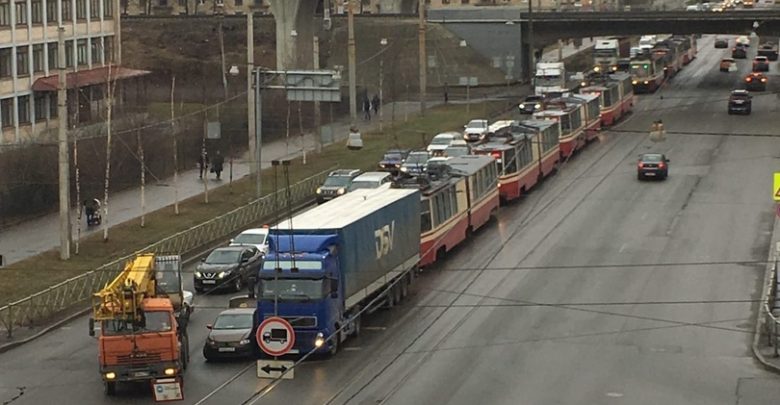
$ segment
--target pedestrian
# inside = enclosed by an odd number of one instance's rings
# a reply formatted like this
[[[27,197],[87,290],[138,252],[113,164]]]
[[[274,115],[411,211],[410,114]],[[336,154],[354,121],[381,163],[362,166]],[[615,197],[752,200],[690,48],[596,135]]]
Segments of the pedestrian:
[[[446,81],[444,84],[444,104],[447,104],[448,102],[448,84]]]
[[[371,121],[371,105],[370,101],[367,96],[364,99],[363,107],[364,111],[364,119]]]
[[[198,158],[199,170],[199,178],[202,179],[205,172],[206,174],[209,164],[209,158],[207,153],[204,149],[201,154],[200,154]]]
[[[224,158],[219,150],[217,150],[213,160],[212,165],[211,171],[216,174],[216,179],[219,180],[221,179],[221,173],[223,170]]]
[[[376,115],[377,117],[380,107],[380,100],[379,96],[375,94],[371,102],[375,117]]]

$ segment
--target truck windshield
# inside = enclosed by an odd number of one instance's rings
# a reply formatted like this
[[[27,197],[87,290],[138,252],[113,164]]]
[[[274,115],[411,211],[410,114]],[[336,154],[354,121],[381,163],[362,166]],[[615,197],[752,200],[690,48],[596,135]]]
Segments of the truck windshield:
[[[109,320],[101,322],[101,334],[110,336],[149,332],[167,332],[172,330],[173,322],[169,313],[165,311],[150,311],[144,313],[142,320],[138,323],[122,320]]]
[[[600,49],[594,51],[594,56],[599,57],[612,57],[617,56],[617,54],[616,50],[612,49]]]
[[[326,283],[324,279],[280,279],[276,280],[270,279],[262,279],[257,294],[260,299],[267,300],[272,300],[278,295],[278,300],[289,301],[303,301],[318,300],[323,298],[327,295],[326,287],[330,283]]]

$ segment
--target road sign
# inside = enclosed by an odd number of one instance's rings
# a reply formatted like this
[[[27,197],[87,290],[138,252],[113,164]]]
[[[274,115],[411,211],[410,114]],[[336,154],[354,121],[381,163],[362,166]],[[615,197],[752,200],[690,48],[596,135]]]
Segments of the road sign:
[[[780,201],[780,172],[775,172],[774,174],[773,195],[773,199],[776,201]]]
[[[154,393],[154,398],[155,402],[162,402],[183,400],[183,393],[181,387],[181,381],[177,378],[166,378],[164,379],[157,379],[152,382],[152,386]]]
[[[290,361],[278,360],[262,359],[257,361],[257,374],[258,378],[276,379],[280,377],[283,379],[294,379],[294,362]]]
[[[256,333],[256,339],[260,348],[267,354],[271,356],[281,356],[288,353],[293,348],[295,341],[295,332],[291,325],[284,319],[280,317],[268,317],[259,326]]]

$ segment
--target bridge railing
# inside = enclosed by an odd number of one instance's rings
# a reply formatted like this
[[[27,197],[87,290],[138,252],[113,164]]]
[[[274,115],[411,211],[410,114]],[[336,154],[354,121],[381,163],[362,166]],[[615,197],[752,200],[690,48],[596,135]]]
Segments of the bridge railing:
[[[5,329],[8,338],[12,338],[15,329],[23,327],[32,327],[65,311],[85,308],[94,293],[102,288],[122,270],[126,262],[140,253],[162,253],[186,255],[213,244],[246,227],[264,220],[272,220],[278,212],[284,212],[287,202],[286,190],[282,190],[267,195],[210,220],[165,238],[134,253],[120,258],[81,275],[69,279],[0,308],[0,329]],[[290,187],[290,202],[294,207],[313,200],[317,188],[333,168],[331,168],[300,181]]]
[[[780,302],[777,298],[778,288],[778,281],[777,274],[779,261],[775,260],[770,271],[769,281],[766,293],[766,300],[762,304],[762,309],[764,313],[764,335],[767,336],[768,345],[773,348],[774,356],[777,357],[780,355]]]

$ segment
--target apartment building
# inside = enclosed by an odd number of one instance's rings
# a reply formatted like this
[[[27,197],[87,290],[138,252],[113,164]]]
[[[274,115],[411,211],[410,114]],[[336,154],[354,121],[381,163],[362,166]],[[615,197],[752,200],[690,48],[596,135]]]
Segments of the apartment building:
[[[54,138],[59,121],[57,116],[58,26],[64,27],[69,113],[69,124],[75,126],[99,120],[94,111],[100,108],[110,65],[112,69],[111,78],[119,80],[140,76],[148,72],[120,68],[120,35],[119,0],[0,0],[0,126],[2,130],[0,144],[20,144],[49,141]]]
[[[123,15],[137,16],[142,15],[212,15],[216,14],[235,15],[247,14],[250,12],[257,14],[270,14],[270,5],[268,0],[123,0],[121,11]]]

